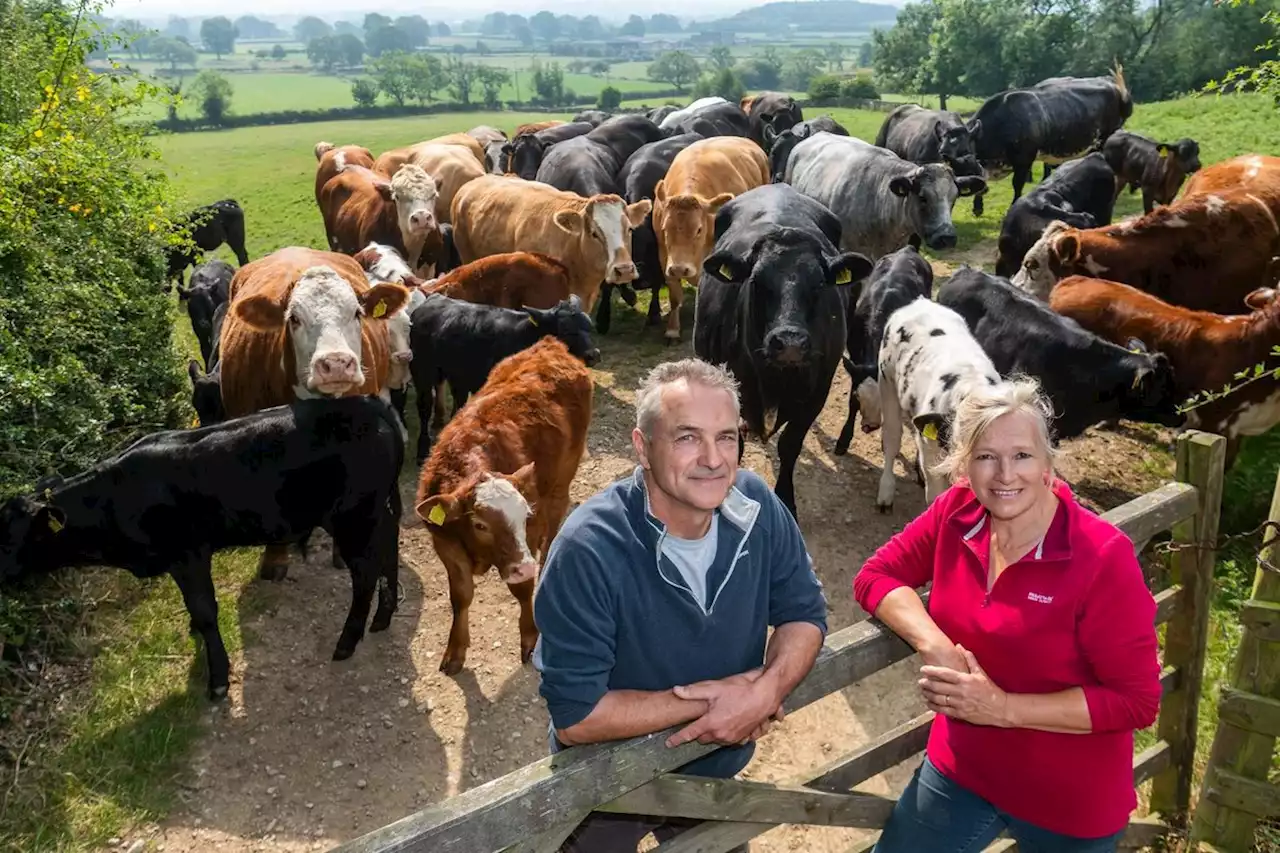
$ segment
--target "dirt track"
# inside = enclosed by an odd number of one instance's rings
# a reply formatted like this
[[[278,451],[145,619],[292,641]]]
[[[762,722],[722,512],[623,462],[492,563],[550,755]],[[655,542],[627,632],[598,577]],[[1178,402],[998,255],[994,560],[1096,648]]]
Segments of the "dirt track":
[[[453,679],[436,672],[450,620],[446,579],[422,525],[407,508],[402,540],[404,600],[389,632],[367,637],[352,660],[336,665],[328,659],[348,604],[349,581],[329,567],[326,542],[281,585],[253,583],[243,593],[256,601],[245,630],[245,652],[233,665],[231,699],[209,712],[210,728],[183,783],[183,806],[163,825],[125,839],[148,838],[167,851],[291,851],[325,849],[545,756],[547,717],[533,669],[518,664],[517,605],[493,572],[479,581],[471,616],[472,644],[465,670]],[[879,435],[858,435],[848,457],[830,453],[847,411],[848,378],[840,372],[819,422],[807,438],[796,476],[800,524],[830,602],[830,627],[834,632],[866,617],[852,601],[849,583],[864,559],[923,508],[923,491],[898,468],[898,496],[893,515],[879,516],[872,507],[880,468]],[[761,742],[746,778],[783,781],[838,757],[924,709],[910,678],[916,662],[906,661],[794,715]],[[616,322],[614,333],[600,341],[604,357],[596,376],[595,413],[586,457],[575,481],[573,500],[581,501],[633,468],[629,444],[632,392],[643,372],[658,361],[691,353],[690,345],[664,350],[657,330],[640,330],[638,321]],[[1095,508],[1110,508],[1167,478],[1167,459],[1150,452],[1172,441],[1168,432],[1125,426],[1113,432],[1095,430],[1066,446],[1062,473]],[[752,844],[758,853],[792,850],[841,853],[860,835],[853,831],[781,828]],[[776,450],[749,442],[743,464],[772,481]],[[899,769],[862,786],[886,795],[901,788],[908,770]],[[412,472],[405,473],[406,498],[413,494]]]

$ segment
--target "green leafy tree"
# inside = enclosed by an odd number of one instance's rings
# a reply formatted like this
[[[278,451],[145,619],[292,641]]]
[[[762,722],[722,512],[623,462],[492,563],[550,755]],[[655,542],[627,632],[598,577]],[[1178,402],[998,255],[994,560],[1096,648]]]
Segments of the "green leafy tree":
[[[163,61],[169,62],[171,72],[176,73],[179,64],[195,67],[198,59],[196,51],[188,44],[173,38],[161,36],[154,39],[151,46],[152,54]]]
[[[293,29],[295,39],[302,44],[308,44],[314,39],[320,38],[331,35],[334,31],[326,21],[313,16],[308,16],[298,20]]]
[[[811,77],[807,89],[809,98],[818,102],[829,102],[838,99],[841,94],[841,82],[840,78],[827,74]]]
[[[606,86],[601,91],[598,97],[597,106],[603,110],[615,110],[621,105],[622,97],[621,91],[612,86]]]
[[[844,61],[847,51],[846,46],[840,43],[832,42],[824,48],[823,53],[828,63],[837,70],[844,71]]]
[[[869,40],[861,43],[858,51],[857,64],[859,68],[869,68],[873,65],[875,53],[875,47],[873,42]]]
[[[535,100],[549,106],[555,106],[564,103],[566,94],[564,86],[564,73],[560,64],[555,62],[543,65],[535,60],[530,67],[532,84],[536,95]]]
[[[222,55],[233,53],[235,42],[238,36],[238,32],[230,20],[222,16],[218,16],[202,21],[200,30],[201,40],[206,49],[215,53],[216,58],[220,60]]]
[[[271,50],[271,58],[278,61],[286,59],[287,53],[282,44],[274,44]]]
[[[511,81],[511,75],[506,69],[487,65],[475,65],[475,82],[482,88],[485,104],[491,108],[498,106],[501,90]]]
[[[358,106],[365,107],[375,107],[379,91],[379,86],[377,82],[369,78],[358,78],[352,82],[351,91],[353,99]]]
[[[392,25],[386,25],[370,30],[366,30],[365,48],[370,56],[379,57],[386,53],[407,52],[413,48],[409,35],[402,30]],[[382,17],[372,15],[368,17]]]
[[[740,77],[730,68],[723,68],[712,74],[703,76],[693,88],[692,93],[695,98],[714,96],[722,97],[731,102],[737,103],[745,96],[746,89]]]
[[[644,37],[646,29],[644,20],[637,15],[632,14],[624,24],[619,29],[619,35],[627,37]]]
[[[405,33],[408,39],[410,47],[415,48],[426,46],[429,42],[431,30],[430,24],[420,15],[398,17],[395,21],[394,26]]]
[[[477,73],[478,65],[463,60],[456,57],[452,57],[446,61],[444,68],[450,90],[461,104],[469,105],[472,90],[478,81]]]
[[[679,21],[674,15],[659,13],[651,16],[647,25],[647,31],[654,34],[671,33],[679,33],[683,31]]]
[[[529,18],[529,26],[534,36],[546,42],[550,42],[560,35],[560,27],[559,22],[555,15],[547,11],[541,11]]]
[[[341,57],[340,62],[348,68],[354,68],[361,65],[364,55],[364,44],[354,33],[344,33],[334,37]]]
[[[173,38],[181,38],[189,43],[191,36],[190,22],[186,18],[178,16],[170,16],[164,31],[164,34]]]
[[[380,92],[386,95],[400,106],[404,106],[407,100],[416,95],[422,102],[430,98],[430,93],[423,91],[425,61],[427,57],[414,55],[402,52],[393,52],[382,55],[370,62],[368,67],[371,72]],[[438,67],[440,60],[430,57]]]
[[[307,44],[306,53],[309,61],[327,73],[332,71],[335,66],[342,62],[342,54],[336,38],[331,35],[313,39]]]
[[[206,118],[215,123],[219,122],[229,111],[233,90],[231,83],[221,74],[210,68],[200,72],[193,82],[191,91],[194,99],[199,103],[202,112]]]
[[[1255,48],[1264,58],[1255,65],[1244,63],[1227,69],[1221,80],[1211,79],[1203,87],[1208,90],[1220,92],[1241,89],[1258,91],[1271,96],[1276,106],[1280,108],[1280,10],[1273,8],[1264,12],[1260,19],[1262,27],[1271,31],[1263,36],[1264,40]],[[1231,6],[1238,9],[1244,5],[1243,0],[1230,0]],[[1249,0],[1250,5],[1255,0]]]
[[[678,50],[662,52],[655,61],[648,66],[647,73],[650,79],[669,82],[679,90],[683,91],[685,85],[697,79],[700,72],[700,66],[690,54]]]
[[[439,37],[450,37],[452,33],[451,27],[445,22],[441,21],[434,26],[435,34]]]
[[[720,71],[732,68],[734,63],[734,59],[731,50],[728,46],[721,45],[711,48],[709,54],[709,60],[715,68]]]
[[[860,72],[855,77],[845,79],[840,85],[840,97],[847,99],[856,99],[879,100],[881,96],[874,82],[872,75],[866,72]]]
[[[822,52],[811,48],[798,51],[792,55],[784,77],[784,81],[788,87],[794,90],[806,90],[811,79],[821,73],[825,64],[825,59]]]
[[[745,61],[737,70],[738,75],[746,86],[752,89],[775,89],[781,85],[781,78],[780,69],[771,62],[759,57],[755,57]]]

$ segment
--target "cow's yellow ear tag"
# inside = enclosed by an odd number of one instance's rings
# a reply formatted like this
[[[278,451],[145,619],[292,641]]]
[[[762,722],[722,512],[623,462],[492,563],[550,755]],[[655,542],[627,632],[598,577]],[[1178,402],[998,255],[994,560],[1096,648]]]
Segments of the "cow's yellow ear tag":
[[[443,524],[446,516],[446,512],[444,508],[441,504],[436,504],[429,513],[428,520],[429,522],[438,526]]]
[[[379,301],[375,306],[371,315],[375,318],[382,318],[387,312],[387,307],[385,301]]]
[[[49,529],[56,534],[62,531],[65,525],[52,515],[50,515],[48,519]]]
[[[527,315],[529,319],[533,326],[538,327],[539,324],[536,318],[532,315]]]
[[[938,429],[936,423],[929,423],[923,429],[922,434],[925,439],[932,441],[936,441],[938,438]]]
[[[721,276],[727,279],[733,279],[733,273],[727,265],[722,265],[719,270]]]
[[[1130,390],[1137,390],[1141,382],[1142,377],[1142,373],[1136,373],[1134,377],[1132,385]]]
[[[1169,153],[1168,149],[1161,149],[1159,152],[1159,159],[1167,159]]]
[[[844,269],[836,275],[835,283],[840,285],[850,283],[852,279],[851,271]]]

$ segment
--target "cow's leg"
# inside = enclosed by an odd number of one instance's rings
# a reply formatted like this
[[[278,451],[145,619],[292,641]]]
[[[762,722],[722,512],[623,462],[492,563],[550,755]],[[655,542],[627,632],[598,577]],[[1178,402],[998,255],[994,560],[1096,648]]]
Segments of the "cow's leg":
[[[229,659],[218,628],[217,619],[218,608],[211,573],[211,561],[209,555],[200,555],[189,560],[183,565],[171,570],[171,574],[181,593],[190,618],[191,631],[200,635],[204,643],[209,676],[208,685],[209,698],[216,701],[225,697],[229,687]]]
[[[441,558],[445,562],[448,575],[450,600],[452,612],[452,622],[446,649],[439,667],[440,671],[448,675],[454,675],[460,672],[465,662],[467,650],[469,646],[469,610],[474,594],[474,579],[470,562],[461,563]]]
[[[370,538],[364,549],[345,555],[349,564],[352,583],[352,602],[340,636],[331,659],[338,661],[350,658],[363,637],[380,575],[376,551]]]
[[[837,440],[833,451],[834,455],[846,455],[854,434],[855,423],[860,407],[857,391],[859,385],[864,378],[855,368],[851,368],[846,360],[845,368],[849,375],[851,380],[848,402],[848,412],[846,421]]]
[[[668,278],[667,283],[669,296],[670,310],[666,318],[666,329],[663,335],[668,345],[678,344],[680,340],[680,315],[683,298],[683,285],[679,279],[672,280]]]
[[[794,470],[805,437],[825,402],[826,396],[820,398],[818,405],[793,418],[789,418],[778,439],[778,449],[780,465],[774,492],[795,518],[797,514],[794,491]]]
[[[1113,197],[1113,204],[1117,201],[1127,182],[1123,176],[1117,175],[1115,179],[1115,189]]]
[[[984,211],[984,196],[986,191],[985,189],[974,194],[973,199],[973,214],[976,216],[981,216]]]
[[[1242,441],[1242,436],[1236,436],[1227,438],[1224,463],[1224,471],[1230,471],[1240,450]]]
[[[650,286],[651,297],[646,318],[645,327],[647,328],[656,326],[661,324],[662,320],[660,301],[661,282]]]
[[[1021,197],[1024,187],[1032,178],[1033,162],[1014,166],[1012,173],[1012,180],[1014,192],[1014,201]]]
[[[287,575],[289,561],[287,547],[286,545],[270,544],[265,547],[260,559],[258,574],[259,579],[274,581],[283,581]]]
[[[601,334],[608,334],[611,326],[612,304],[612,294],[614,285],[602,283],[600,303],[597,309],[595,319],[596,330]]]
[[[1154,194],[1150,188],[1144,186],[1142,188],[1143,204],[1144,214],[1149,214],[1153,211],[1155,204]]]
[[[901,448],[903,417],[896,384],[883,374],[880,378],[880,390],[882,409],[882,423],[881,427],[883,459],[883,466],[876,503],[877,509],[881,512],[886,513],[892,511],[896,486],[894,471],[894,462]]]
[[[510,590],[519,603],[520,610],[519,619],[519,628],[521,655],[521,664],[528,664],[531,658],[538,638],[538,631],[534,621],[532,603],[536,579],[532,579],[521,583],[509,585]]]
[[[398,484],[393,482],[375,537],[377,542],[377,557],[381,567],[380,582],[378,588],[378,604],[369,632],[379,632],[388,629],[392,616],[398,607],[399,587],[398,577],[399,567],[399,525],[403,509]]]

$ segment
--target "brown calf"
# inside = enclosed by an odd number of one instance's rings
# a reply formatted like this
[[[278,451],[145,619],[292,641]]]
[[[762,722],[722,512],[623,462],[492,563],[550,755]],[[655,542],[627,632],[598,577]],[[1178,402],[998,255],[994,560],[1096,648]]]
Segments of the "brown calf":
[[[438,192],[434,180],[418,166],[406,164],[389,180],[368,168],[348,166],[327,182],[321,190],[320,204],[326,220],[330,246],[336,251],[354,255],[373,242],[389,245],[397,250],[415,272],[434,265],[436,258],[428,249],[428,242],[435,234],[434,244],[440,242],[435,209]]]
[[[570,296],[569,272],[564,264],[549,256],[532,252],[509,252],[485,257],[459,267],[426,284],[421,288],[428,293],[437,293],[469,302],[518,309],[524,306],[549,309]]]
[[[474,578],[495,566],[520,605],[519,628],[522,662],[528,662],[538,638],[531,607],[537,571],[569,507],[569,490],[585,448],[592,407],[592,381],[588,369],[559,341],[550,337],[496,364],[484,386],[441,432],[422,473],[414,510],[427,524],[436,551],[448,573],[453,620],[440,670],[452,676],[463,668],[469,643],[469,609],[474,591]]]
[[[374,159],[369,149],[355,145],[348,145],[339,147],[327,142],[318,142],[313,150],[318,161],[315,184],[315,193],[317,204],[320,208],[327,236],[333,232],[324,206],[321,202],[321,196],[324,185],[349,165],[369,168],[373,167]]]
[[[567,122],[560,120],[548,120],[546,121],[534,122],[518,125],[511,137],[512,139],[525,134],[531,134],[541,130],[565,124]]]

